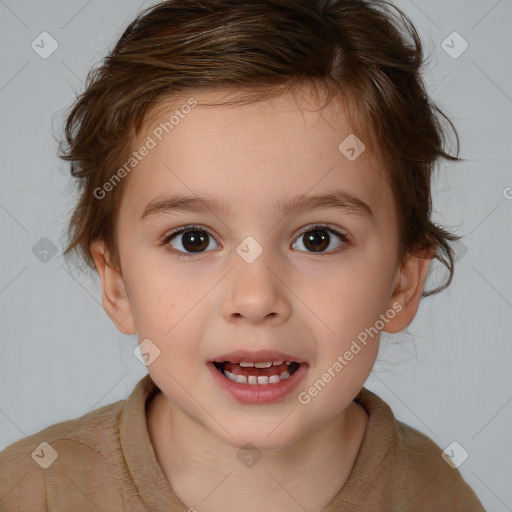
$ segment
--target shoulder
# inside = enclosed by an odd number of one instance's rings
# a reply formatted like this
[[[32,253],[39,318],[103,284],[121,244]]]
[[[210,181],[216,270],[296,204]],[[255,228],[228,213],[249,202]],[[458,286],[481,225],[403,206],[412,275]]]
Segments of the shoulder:
[[[45,510],[49,487],[54,486],[66,476],[71,480],[78,478],[86,471],[90,471],[101,466],[104,472],[107,462],[113,463],[115,459],[114,455],[119,446],[118,431],[119,421],[125,399],[94,410],[79,417],[52,425],[36,433],[15,442],[0,451],[0,501],[3,510]]]
[[[447,506],[452,510],[484,511],[483,507],[472,489],[463,478],[458,468],[450,463],[450,458],[443,454],[443,449],[429,437],[410,426],[395,420],[397,435],[397,456],[402,462],[409,475],[410,480],[422,485],[418,490],[415,498],[418,502],[427,499],[434,499]]]
[[[368,434],[377,439],[384,432],[387,440],[382,450],[383,455],[380,476],[389,502],[402,505],[411,510],[425,511],[430,510],[440,510],[486,512],[473,490],[465,481],[458,469],[449,464],[449,458],[443,455],[443,449],[428,436],[414,428],[396,419],[388,405],[374,393],[364,389],[362,404],[370,415]],[[369,440],[371,444],[383,444],[380,440]]]

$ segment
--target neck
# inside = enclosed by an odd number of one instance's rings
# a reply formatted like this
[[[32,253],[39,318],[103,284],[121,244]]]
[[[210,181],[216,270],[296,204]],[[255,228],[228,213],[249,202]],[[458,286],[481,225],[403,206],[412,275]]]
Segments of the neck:
[[[280,510],[297,511],[316,511],[325,508],[347,481],[356,459],[365,434],[368,418],[366,411],[354,401],[338,415],[285,448],[252,454],[260,459],[252,466],[250,459],[245,466],[238,457],[240,450],[219,440],[201,425],[193,421],[172,405],[163,394],[159,393],[148,405],[148,429],[158,460],[174,492],[184,504],[201,512],[244,510],[248,512]]]

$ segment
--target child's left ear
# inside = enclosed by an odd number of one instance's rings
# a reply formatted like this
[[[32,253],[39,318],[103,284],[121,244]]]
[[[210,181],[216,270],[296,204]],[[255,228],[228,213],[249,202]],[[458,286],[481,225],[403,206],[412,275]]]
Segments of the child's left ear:
[[[391,298],[388,307],[397,312],[395,316],[386,323],[383,330],[390,333],[394,333],[399,332],[406,328],[413,320],[416,315],[430,264],[434,255],[434,249],[428,248],[417,255],[409,254],[399,270],[395,279],[395,287]]]

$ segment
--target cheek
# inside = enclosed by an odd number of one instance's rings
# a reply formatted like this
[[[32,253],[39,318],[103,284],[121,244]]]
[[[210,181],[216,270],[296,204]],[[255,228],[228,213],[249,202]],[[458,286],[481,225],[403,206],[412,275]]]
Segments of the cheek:
[[[341,411],[346,409],[360,390],[369,376],[375,360],[377,344],[373,344],[361,349],[359,353],[353,355],[350,361],[343,359],[344,364],[334,357],[323,367],[315,371],[305,386],[300,391],[297,397],[298,405],[304,414],[316,424],[331,419]],[[338,355],[343,356],[344,351]]]
[[[306,299],[305,301],[324,324],[326,333],[336,337],[346,339],[357,334],[358,330],[362,329],[374,323],[387,306],[389,300],[391,276],[390,265],[383,260],[372,258],[355,254],[330,265],[329,272],[324,276],[316,276],[316,280],[308,278],[301,284],[302,294]]]
[[[186,301],[186,291],[183,282],[175,275],[170,275],[169,271],[140,260],[132,259],[124,270],[128,279],[128,290],[133,318],[140,335],[146,337],[160,337],[172,327],[177,322],[178,310],[177,305]]]
[[[184,362],[189,367],[191,361],[198,361],[198,344],[206,330],[205,324],[209,321],[211,310],[208,306],[208,301],[202,300],[210,285],[202,279],[186,278],[174,269],[149,265],[141,272],[132,273],[130,281],[130,298],[132,313],[140,341],[147,338],[151,340],[159,347],[161,360],[169,371],[180,373],[184,370]]]
[[[381,316],[386,314],[389,303],[392,275],[392,258],[387,255],[379,258],[379,252],[375,249],[340,260],[336,270],[333,266],[330,279],[323,280],[322,286],[317,287],[314,293],[316,300],[314,310],[318,317],[316,322],[318,327],[316,336],[321,355],[315,373],[321,374],[329,369],[336,361],[338,357],[347,353],[348,362],[341,372],[335,372],[337,376],[342,374],[346,377],[338,377],[338,381],[346,378],[353,382],[359,382],[359,375],[364,381],[371,370],[378,352],[379,341],[383,326]]]
[[[347,286],[354,291],[354,299],[358,301],[359,306],[364,306],[361,311],[374,315],[380,313],[387,305],[391,291],[391,286],[396,268],[396,254],[392,243],[387,243],[385,233],[380,233],[371,238],[364,249],[354,254],[347,276]]]

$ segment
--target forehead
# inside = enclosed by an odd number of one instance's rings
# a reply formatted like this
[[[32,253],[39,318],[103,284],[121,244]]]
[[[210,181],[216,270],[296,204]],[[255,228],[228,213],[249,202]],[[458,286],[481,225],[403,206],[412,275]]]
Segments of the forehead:
[[[177,98],[170,102],[161,104],[148,115],[144,128],[132,147],[135,152],[145,145],[153,147],[130,174],[123,197],[123,205],[140,216],[148,202],[170,193],[191,196],[207,196],[227,204],[231,214],[240,206],[257,211],[259,206],[267,211],[270,204],[281,205],[289,198],[341,189],[367,203],[389,203],[390,193],[385,174],[377,155],[362,141],[358,142],[349,125],[341,103],[334,101],[323,107],[308,93],[297,95],[288,94],[251,104],[220,105],[210,106],[205,104],[230,99],[227,92],[203,92]],[[350,150],[355,148],[360,155],[354,159]]]

